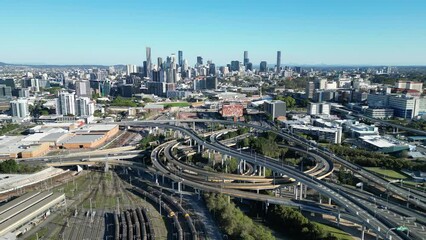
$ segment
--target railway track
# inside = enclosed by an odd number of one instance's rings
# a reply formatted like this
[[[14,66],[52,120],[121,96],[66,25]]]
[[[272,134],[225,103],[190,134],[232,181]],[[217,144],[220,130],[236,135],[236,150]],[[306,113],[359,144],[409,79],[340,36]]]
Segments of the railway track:
[[[91,239],[95,230],[93,230],[97,227],[94,225],[94,219],[96,215],[96,205],[94,200],[96,199],[96,195],[98,194],[100,186],[101,186],[102,182],[102,177],[97,174],[96,175],[98,179],[99,179],[97,183],[97,187],[92,185],[93,190],[88,197],[89,201],[92,201],[92,209],[87,210],[85,213],[85,218],[84,230],[82,235],[81,237],[83,238],[77,238],[80,239],[87,239],[87,238]]]
[[[89,228],[91,228],[90,223],[90,218],[87,214],[88,210],[83,210],[83,206],[79,212],[78,210],[78,214],[75,218],[75,220],[80,220],[75,222],[74,227],[73,232],[72,232],[70,240],[79,239],[83,239],[87,228],[90,232]],[[88,200],[96,194],[98,190],[97,188],[92,188],[94,189],[90,189],[90,191],[88,195],[82,200],[80,204],[84,204],[83,203]],[[97,184],[99,185],[101,182],[101,178],[99,178]],[[93,179],[92,177],[90,182],[91,182],[89,186],[93,184]],[[81,220],[84,220],[82,221],[84,224],[81,223]],[[82,219],[79,218],[82,217],[84,218]],[[85,175],[88,176],[90,175]]]
[[[103,239],[105,234],[105,224],[108,224],[107,219],[107,211],[108,211],[106,207],[105,200],[107,198],[101,198],[102,200],[100,204],[97,209],[99,209],[102,205],[102,209],[97,212],[93,220],[93,223],[96,229],[93,230],[94,238],[91,239]],[[105,193],[107,189],[105,176],[106,173],[102,173],[102,184],[100,185],[101,189],[100,193]]]
[[[182,233],[184,237],[184,239],[187,239],[198,240],[198,234],[194,224],[194,222],[192,218],[188,212],[183,208],[181,204],[180,204],[173,198],[166,194],[155,189],[151,187],[148,187],[148,191],[152,194],[157,195],[155,196],[160,196],[175,209],[176,215],[178,215],[179,223],[180,221],[181,226],[185,226],[185,228]],[[186,233],[187,233],[191,234],[189,238],[186,237]]]
[[[168,204],[159,198],[147,191],[134,187],[134,190],[143,196],[147,197],[149,200],[155,204],[160,204],[161,208],[164,210],[163,214],[167,214],[168,217],[172,219],[173,229],[174,230],[169,233],[171,233],[170,235],[171,239],[175,239],[182,240],[184,239],[182,227],[178,218],[176,214]]]

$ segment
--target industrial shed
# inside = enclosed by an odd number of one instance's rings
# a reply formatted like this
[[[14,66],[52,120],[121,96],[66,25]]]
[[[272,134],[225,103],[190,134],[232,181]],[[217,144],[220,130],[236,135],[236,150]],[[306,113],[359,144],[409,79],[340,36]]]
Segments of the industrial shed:
[[[65,203],[65,196],[63,193],[39,192],[28,193],[0,207],[0,237],[12,233],[17,236],[25,232],[31,228],[32,223],[36,218],[46,216],[53,209]]]

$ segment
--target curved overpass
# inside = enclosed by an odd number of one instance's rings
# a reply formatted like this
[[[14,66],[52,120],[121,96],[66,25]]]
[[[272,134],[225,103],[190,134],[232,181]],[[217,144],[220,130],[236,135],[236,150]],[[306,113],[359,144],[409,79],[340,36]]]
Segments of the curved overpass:
[[[165,175],[172,180],[176,182],[181,182],[196,189],[199,189],[205,191],[219,193],[227,195],[238,198],[242,198],[257,201],[265,202],[267,205],[272,204],[284,205],[297,207],[302,210],[312,212],[330,215],[343,218],[355,223],[362,224],[362,222],[358,218],[344,212],[339,213],[334,210],[336,209],[331,209],[314,206],[310,204],[305,204],[302,202],[295,202],[289,199],[281,197],[270,196],[261,194],[232,189],[228,189],[216,186],[205,185],[204,183],[200,183],[193,181],[190,179],[183,179],[182,177],[170,172],[171,171],[161,164],[158,158],[159,153],[163,150],[168,143],[164,143],[153,150],[151,154],[151,158],[154,166],[159,172]]]
[[[248,176],[244,175],[221,173],[208,171],[181,162],[174,157],[171,151],[179,143],[173,142],[168,143],[164,148],[159,150],[159,152],[164,152],[166,159],[172,164],[177,166],[182,169],[188,170],[194,174],[177,171],[179,174],[184,176],[195,181],[209,185],[226,188],[238,189],[253,190],[263,190],[274,189],[281,186],[277,183],[283,181],[287,182],[292,179],[278,178],[268,178],[256,176]],[[246,183],[236,183],[233,181],[243,181]]]
[[[324,158],[312,152],[306,151],[306,150],[291,146],[282,144],[279,144],[280,147],[287,148],[304,154],[311,157],[315,160],[316,165],[311,169],[305,171],[305,173],[315,177],[318,179],[322,179],[327,177],[332,174],[332,173],[334,169],[334,165],[332,161],[327,158]],[[216,134],[210,136],[210,140],[212,143],[221,144],[221,145],[229,147],[230,143],[229,139],[225,140],[225,142],[223,141],[219,141],[218,138],[219,138],[221,133]],[[269,160],[276,161],[278,160],[276,159],[265,156],[260,155],[259,154],[260,158],[265,158]]]
[[[363,225],[371,229],[383,238],[388,238],[388,236],[393,239],[400,239],[400,237],[392,232],[386,234],[390,228],[390,227],[386,225],[380,220],[372,215],[372,210],[366,207],[354,200],[347,194],[339,191],[341,190],[326,183],[300,172],[294,170],[294,169],[276,162],[265,160],[264,161],[256,159],[249,155],[244,153],[240,153],[236,151],[220,145],[208,143],[191,130],[179,126],[159,124],[158,122],[138,122],[124,122],[120,125],[131,126],[135,126],[158,127],[168,129],[173,129],[181,132],[191,138],[199,144],[208,148],[236,158],[242,158],[254,164],[258,164],[266,167],[278,173],[282,173],[293,177],[298,181],[306,185],[320,193],[334,200],[338,205],[343,207],[351,214],[358,217],[363,223]],[[153,151],[153,155],[158,153]],[[222,121],[225,123],[230,123],[226,121]],[[252,126],[244,123],[247,126]],[[262,127],[263,130],[266,130]]]
[[[423,193],[415,191],[409,191],[399,186],[390,184],[390,182],[368,171],[357,165],[335,155],[326,148],[317,145],[315,152],[326,159],[329,159],[338,162],[348,168],[355,171],[364,178],[370,181],[385,187],[388,191],[401,197],[407,201],[426,211],[426,197]],[[223,120],[205,119],[194,119],[190,120],[170,120],[150,121],[128,122],[122,122],[121,125],[126,126],[137,126],[143,124],[166,124],[173,123],[177,125],[184,123],[216,123],[230,125],[235,125],[252,128],[264,131],[271,131],[289,141],[291,141],[304,148],[309,148],[312,144],[307,140],[299,136],[279,131],[266,127],[240,122],[235,122]],[[149,126],[153,128],[157,126]]]

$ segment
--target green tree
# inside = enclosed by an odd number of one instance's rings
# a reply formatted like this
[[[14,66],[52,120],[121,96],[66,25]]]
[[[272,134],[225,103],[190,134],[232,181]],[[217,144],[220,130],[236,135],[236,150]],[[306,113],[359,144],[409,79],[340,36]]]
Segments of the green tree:
[[[212,194],[206,194],[205,196],[207,208],[211,211],[216,219],[217,219],[220,226],[229,237],[229,239],[234,239],[255,240],[259,239],[266,240],[271,240],[275,239],[270,232],[263,227],[255,223],[240,210],[232,203],[228,201],[228,197],[219,194],[210,193]]]
[[[137,103],[132,99],[127,99],[119,96],[113,100],[110,105],[113,106],[118,106],[133,107],[137,107]]]

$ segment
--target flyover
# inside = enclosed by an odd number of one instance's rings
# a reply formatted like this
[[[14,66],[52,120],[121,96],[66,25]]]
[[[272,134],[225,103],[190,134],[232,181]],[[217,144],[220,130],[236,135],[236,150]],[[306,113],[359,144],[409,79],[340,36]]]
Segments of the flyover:
[[[358,165],[350,162],[333,154],[331,151],[324,147],[320,146],[315,146],[314,151],[319,155],[327,159],[333,160],[358,173],[364,178],[372,182],[385,187],[390,192],[403,198],[408,202],[426,211],[426,197],[423,193],[412,190],[409,191],[401,187],[390,184],[390,182],[380,177],[379,176],[364,169]],[[127,122],[121,122],[120,125],[132,127],[152,124],[167,124],[172,123],[178,125],[183,123],[187,123],[195,125],[195,123],[215,123],[227,125],[234,125],[253,128],[264,131],[271,131],[289,141],[291,141],[299,145],[304,148],[308,149],[313,147],[311,142],[299,136],[290,134],[283,131],[279,131],[266,127],[240,122],[235,122],[223,120],[207,119],[193,119],[189,120],[172,120]],[[152,125],[149,127],[157,127]]]
[[[329,197],[340,206],[346,209],[351,214],[359,218],[359,220],[363,222],[363,226],[367,227],[383,238],[396,239],[400,239],[400,236],[392,232],[387,231],[393,226],[387,226],[384,220],[374,217],[372,210],[368,208],[356,201],[347,194],[342,192],[334,187],[313,177],[307,175],[292,168],[273,161],[259,159],[259,160],[245,153],[241,153],[223,146],[212,143],[209,143],[202,139],[193,131],[183,127],[172,125],[161,124],[157,121],[135,121],[133,122],[123,122],[119,125],[134,127],[157,127],[167,129],[171,129],[179,131],[185,135],[188,136],[200,145],[227,155],[233,157],[242,158],[254,164],[258,164],[268,168],[275,172],[285,174],[294,178],[299,182],[308,186],[325,196]],[[218,122],[236,124],[233,122],[215,120],[211,120],[213,122]],[[252,127],[252,125],[243,123],[245,126]],[[164,122],[176,122],[168,120]],[[202,122],[208,121],[210,120],[202,120],[200,121]],[[265,129],[261,127],[264,130],[268,131],[271,129]],[[153,152],[152,154],[157,154],[157,152]],[[189,122],[195,122],[193,120]],[[284,135],[280,132],[281,135]]]

